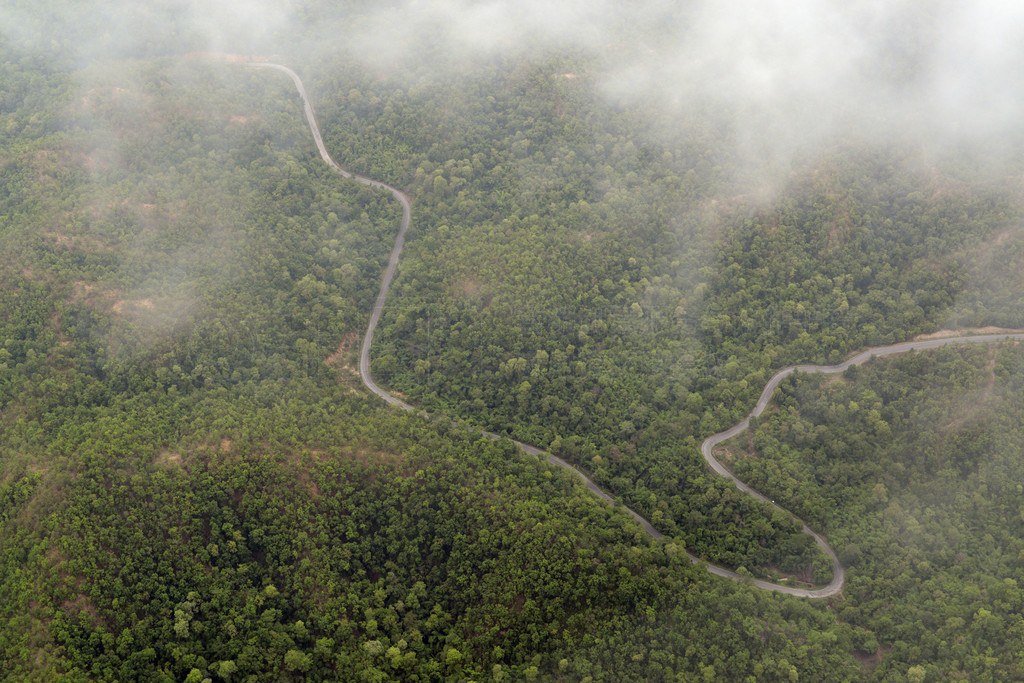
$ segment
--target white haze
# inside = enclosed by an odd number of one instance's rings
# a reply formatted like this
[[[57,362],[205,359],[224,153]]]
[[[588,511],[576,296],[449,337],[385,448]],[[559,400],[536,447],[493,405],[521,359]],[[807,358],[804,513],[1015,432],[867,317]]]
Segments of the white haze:
[[[786,182],[795,160],[813,159],[817,150],[833,148],[848,140],[884,147],[903,146],[931,162],[949,152],[961,164],[966,158],[989,174],[1021,173],[1024,123],[1024,3],[1017,0],[717,0],[612,2],[608,0],[398,0],[394,2],[331,2],[327,0],[164,0],[115,2],[7,0],[0,6],[0,35],[29,53],[69,55],[78,64],[135,56],[171,56],[202,50],[274,57],[308,74],[323,56],[342,52],[397,80],[407,71],[444,80],[452,63],[464,74],[468,63],[554,52],[588,56],[589,72],[575,82],[589,85],[610,102],[652,111],[652,130],[636,132],[649,140],[676,133],[669,128],[694,121],[711,122],[734,143],[718,156],[735,162],[736,182],[755,199],[770,199]],[[1021,226],[1006,226],[1005,238],[1024,239]]]
[[[577,51],[597,57],[601,66],[591,75],[595,88],[616,101],[663,107],[666,112],[708,108],[732,128],[742,157],[767,161],[782,159],[839,136],[854,135],[943,146],[977,145],[987,153],[1006,147],[992,142],[1019,135],[1024,93],[1024,3],[1002,0],[976,0],[969,2],[902,0],[724,0],[612,2],[605,0],[401,0],[393,3],[298,0],[162,0],[144,3],[62,2],[41,22],[38,4],[15,0],[0,10],[0,31],[46,50],[61,47],[84,61],[94,56],[205,50],[281,56],[298,68],[323,53],[346,51],[369,63],[397,67],[433,63],[439,54],[472,59],[551,49]],[[89,37],[74,45],[62,40],[62,23]]]
[[[367,30],[351,38],[366,59],[394,59],[397,52],[440,41],[453,53],[475,52],[484,55],[540,46],[581,49],[603,56],[604,70],[596,75],[600,90],[616,100],[659,104],[671,110],[710,106],[733,126],[742,154],[754,160],[773,161],[840,135],[879,137],[884,141],[913,141],[934,148],[981,143],[988,154],[1001,146],[992,142],[1019,135],[1024,88],[1024,3],[986,0],[964,3],[898,0],[849,2],[840,0],[705,0],[689,3],[646,2],[634,3],[580,2],[471,2],[464,0],[410,1],[372,15]]]

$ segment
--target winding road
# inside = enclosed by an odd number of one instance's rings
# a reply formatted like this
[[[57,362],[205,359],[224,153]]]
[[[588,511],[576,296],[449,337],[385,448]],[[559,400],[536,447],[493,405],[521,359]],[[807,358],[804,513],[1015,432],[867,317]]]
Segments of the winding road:
[[[1024,341],[1023,333],[1010,333],[951,337],[908,342],[865,350],[837,365],[797,365],[781,369],[768,381],[751,413],[740,422],[726,430],[705,439],[701,445],[701,453],[712,471],[729,479],[741,490],[783,512],[793,514],[738,479],[713,456],[713,447],[747,430],[751,419],[761,415],[782,380],[796,372],[832,374],[841,373],[850,367],[863,364],[874,358],[920,350],[933,349],[953,344],[996,342],[1006,340]],[[411,203],[409,197],[398,189],[385,183],[348,172],[330,157],[323,142],[308,95],[299,76],[288,67],[270,63],[249,63],[250,67],[274,69],[290,76],[302,99],[306,118],[321,157],[326,164],[344,177],[353,179],[365,185],[389,191],[402,206],[403,214],[400,226],[361,347],[359,369],[362,382],[372,392],[388,403],[407,411],[416,411],[414,407],[378,386],[370,373],[369,352],[376,328],[379,323],[389,288],[396,271],[406,234],[411,224]],[[804,589],[743,577],[725,568],[706,563],[708,571],[715,575],[749,583],[758,588],[800,597],[820,599],[839,594],[845,582],[845,569],[839,561],[834,549],[802,520],[795,518],[802,524],[803,532],[813,537],[818,546],[831,558],[833,565],[833,579],[827,586],[817,589]],[[577,468],[564,460],[537,447],[518,441],[512,442],[525,453],[545,458],[550,463],[566,469],[577,475],[591,492],[605,502],[614,503],[614,499]],[[628,507],[623,507],[652,537],[658,539],[664,536],[646,519]],[[477,431],[493,440],[505,437],[483,430]],[[694,564],[704,564],[703,560],[687,551],[687,555]]]

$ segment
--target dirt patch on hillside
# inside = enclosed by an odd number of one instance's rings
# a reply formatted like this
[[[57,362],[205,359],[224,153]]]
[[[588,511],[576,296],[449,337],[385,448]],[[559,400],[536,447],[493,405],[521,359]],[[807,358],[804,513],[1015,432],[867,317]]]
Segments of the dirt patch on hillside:
[[[175,452],[169,450],[165,450],[160,452],[154,460],[154,464],[175,467],[180,467],[182,463],[182,457],[181,453]]]
[[[713,456],[719,461],[731,469],[731,463],[735,460],[758,457],[758,453],[754,449],[749,437],[747,438],[736,437],[735,439],[731,440],[729,445],[719,444],[713,451]]]
[[[113,311],[117,313],[122,313],[126,308],[143,309],[153,310],[156,307],[152,298],[145,298],[143,299],[134,300],[122,299],[115,302],[112,307]]]
[[[913,337],[913,341],[937,339],[961,336],[976,335],[999,334],[1013,334],[1024,333],[1024,330],[1004,328],[992,326],[977,328],[967,328],[952,330],[940,330],[932,333],[919,335]]]
[[[74,281],[69,303],[70,302],[79,303],[90,306],[95,306],[99,305],[101,301],[108,301],[117,297],[120,292],[114,289],[107,289],[96,283],[90,283],[83,280]]]
[[[359,333],[351,332],[344,335],[338,347],[325,361],[328,366],[338,371],[340,378],[360,377],[358,366]]]

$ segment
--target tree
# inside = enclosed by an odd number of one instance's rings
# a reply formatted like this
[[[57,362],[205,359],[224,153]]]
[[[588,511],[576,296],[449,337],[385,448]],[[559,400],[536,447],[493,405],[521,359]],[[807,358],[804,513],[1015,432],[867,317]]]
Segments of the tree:
[[[285,667],[288,671],[307,672],[311,665],[311,658],[309,655],[293,649],[286,651],[284,658],[284,663]]]

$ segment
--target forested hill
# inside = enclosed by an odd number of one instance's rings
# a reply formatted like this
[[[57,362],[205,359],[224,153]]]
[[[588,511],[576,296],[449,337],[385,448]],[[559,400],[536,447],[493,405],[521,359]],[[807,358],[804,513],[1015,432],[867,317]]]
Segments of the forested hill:
[[[717,667],[719,671],[787,671],[799,657],[795,645],[773,648],[762,638],[774,632],[781,643],[796,625],[777,604],[715,581],[688,561],[679,542],[653,544],[630,517],[598,503],[569,477],[516,453],[513,447],[391,411],[357,389],[353,352],[397,225],[398,211],[389,198],[327,172],[314,154],[290,85],[253,70],[190,60],[148,60],[104,65],[73,75],[91,82],[83,98],[73,91],[71,74],[15,71],[11,79],[52,89],[50,110],[13,109],[4,122],[25,135],[5,141],[2,399],[0,557],[3,563],[0,656],[12,680],[202,679],[207,677],[412,679],[563,676],[617,679]],[[689,618],[737,602],[729,638],[748,655],[734,663],[717,621]],[[819,654],[821,668],[855,666],[839,651]],[[796,603],[790,608],[825,628],[827,615]]]
[[[655,542],[620,508],[602,505],[565,473],[450,423],[399,413],[363,390],[356,371],[358,346],[402,212],[388,194],[332,174],[316,153],[291,82],[239,63],[179,56],[189,51],[211,51],[183,16],[156,11],[143,24],[155,37],[122,42],[109,31],[89,39],[96,17],[56,0],[41,9],[14,2],[27,21],[0,41],[0,670],[11,680],[922,680],[1019,678],[1020,497],[1013,482],[1020,376],[1016,347],[933,351],[854,369],[835,383],[796,377],[747,438],[728,445],[732,468],[785,506],[821,526],[850,568],[842,596],[812,604],[711,576],[687,560],[684,549],[741,573],[820,585],[830,580],[831,566],[790,516],[772,511],[706,471],[699,440],[735,423],[778,368],[795,362],[835,362],[859,348],[903,340],[944,326],[1024,328],[1018,168],[982,173],[956,154],[845,137],[782,168],[770,189],[750,181],[731,129],[697,105],[684,115],[668,115],[654,100],[611,98],[601,89],[609,58],[586,48],[508,51],[483,58],[433,53],[366,63],[337,48],[314,57],[267,32],[235,52],[264,57],[277,53],[304,77],[331,154],[353,171],[402,187],[413,200],[413,225],[372,354],[374,375],[413,404],[549,448],[651,520],[668,538]],[[319,35],[337,12],[357,8],[347,30],[371,23],[369,8],[307,3],[291,28]],[[632,26],[609,49],[613,57],[630,49]]]
[[[965,182],[948,167],[921,168],[914,151],[847,147],[825,150],[809,168],[793,171],[784,193],[771,203],[735,195],[736,185],[706,153],[707,131],[699,127],[655,144],[624,132],[657,125],[643,110],[608,107],[588,86],[586,66],[564,58],[543,72],[516,61],[509,76],[496,66],[479,70],[462,97],[424,73],[424,84],[407,86],[340,68],[351,87],[348,100],[320,105],[331,142],[363,170],[408,185],[416,198],[417,229],[423,238],[411,241],[373,353],[375,374],[430,409],[453,412],[532,443],[549,444],[555,453],[583,466],[645,515],[683,537],[700,555],[735,566],[800,565],[802,549],[792,548],[788,559],[771,555],[783,533],[797,546],[808,541],[776,521],[771,542],[740,529],[729,549],[709,537],[710,520],[750,515],[750,502],[723,484],[707,480],[696,446],[700,438],[737,422],[775,369],[796,362],[835,362],[856,349],[908,339],[952,319],[963,325],[1024,325],[1010,288],[1019,281],[1018,207],[1014,183]],[[397,141],[402,160],[362,142],[382,134]],[[424,127],[448,132],[458,143],[418,143]],[[333,109],[338,106],[339,133],[332,133]],[[362,91],[377,87],[382,94],[370,99]],[[570,67],[577,78],[560,77]]]

